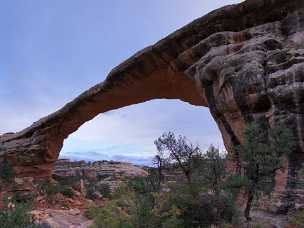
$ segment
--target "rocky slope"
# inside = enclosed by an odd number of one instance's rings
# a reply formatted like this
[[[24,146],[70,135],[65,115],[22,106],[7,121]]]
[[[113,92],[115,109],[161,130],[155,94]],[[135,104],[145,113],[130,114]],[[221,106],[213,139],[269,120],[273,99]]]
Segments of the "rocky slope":
[[[63,210],[57,209],[41,209],[39,210],[35,210],[30,213],[35,217],[33,218],[37,219],[35,221],[43,227],[49,228],[89,228],[93,223],[93,221],[86,218],[80,210],[76,209]]]
[[[198,19],[155,44],[139,52],[113,70],[105,81],[88,90],[56,112],[36,122],[28,128],[17,133],[11,133],[0,136],[0,162],[11,162],[18,176],[50,177],[64,140],[86,122],[101,113],[129,105],[143,102],[153,99],[179,99],[194,105],[208,107],[222,134],[225,145],[233,160],[230,166],[231,170],[238,170],[240,161],[240,154],[235,153],[235,148],[243,143],[243,128],[250,122],[265,123],[270,129],[280,121],[291,127],[296,138],[296,146],[286,162],[287,169],[278,175],[278,185],[276,189],[276,209],[283,211],[292,206],[298,207],[303,206],[304,198],[302,185],[303,179],[300,174],[304,159],[304,84],[304,0],[248,0],[240,4],[223,7]]]
[[[52,179],[46,180],[42,179],[38,180],[31,177],[17,177],[4,184],[0,190],[0,211],[6,207],[12,207],[16,203],[28,201],[33,205],[33,209],[30,213],[37,224],[43,225],[43,227],[62,228],[70,227],[71,228],[83,228],[91,226],[92,222],[85,214],[88,208],[97,206],[102,207],[107,204],[111,195],[121,183],[126,182],[131,178],[138,177],[142,177],[147,175],[147,171],[140,167],[128,163],[112,161],[98,161],[94,162],[76,161],[72,161],[68,159],[61,159],[55,162]]]
[[[141,168],[128,163],[112,161],[99,161],[88,163],[84,161],[76,162],[71,161],[67,159],[61,159],[56,162],[54,168],[53,177],[55,180],[68,181],[77,176],[79,186],[81,183],[86,184],[84,182],[93,182],[95,187],[101,184],[105,184],[108,185],[111,191],[114,192],[116,188],[120,185],[120,183],[130,178],[139,177],[139,176],[143,177],[148,175],[147,171]]]

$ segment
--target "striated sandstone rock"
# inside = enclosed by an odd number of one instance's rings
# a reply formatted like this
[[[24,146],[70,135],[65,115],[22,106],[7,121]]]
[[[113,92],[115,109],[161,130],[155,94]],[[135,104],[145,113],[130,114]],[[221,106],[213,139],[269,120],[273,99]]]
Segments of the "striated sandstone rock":
[[[91,226],[93,222],[92,221],[87,219],[78,209],[63,210],[53,209],[46,209],[44,210],[35,210],[31,212],[31,213],[35,219],[35,221],[43,227],[62,228],[67,228],[65,227],[74,228],[87,228]]]
[[[122,162],[106,161],[96,161],[92,163],[78,162],[73,162],[65,159],[63,160],[61,159],[57,161],[56,160],[53,172],[53,179],[60,181],[71,182],[74,177],[74,183],[71,183],[71,185],[78,185],[72,187],[76,187],[79,191],[83,192],[81,187],[84,183],[93,182],[97,186],[103,184],[107,184],[112,192],[114,192],[120,184],[130,178],[139,177],[144,177],[148,175],[147,171],[143,169],[129,163]]]
[[[242,133],[247,123],[254,120],[258,122],[266,121],[269,128],[273,127],[278,121],[282,121],[293,129],[297,144],[293,152],[286,161],[287,171],[280,174],[276,194],[283,209],[295,205],[303,205],[303,191],[300,187],[301,179],[299,173],[304,161],[304,59],[304,0],[248,0],[240,4],[223,7],[198,19],[155,44],[139,52],[113,70],[105,81],[88,90],[56,112],[40,120],[21,132],[7,134],[0,136],[0,159],[8,159],[13,165],[18,176],[49,176],[65,139],[83,124],[101,113],[129,105],[143,102],[153,99],[179,99],[194,105],[209,107],[211,113],[220,129],[227,149],[233,157],[232,169],[237,169],[241,157],[233,150],[244,141]]]

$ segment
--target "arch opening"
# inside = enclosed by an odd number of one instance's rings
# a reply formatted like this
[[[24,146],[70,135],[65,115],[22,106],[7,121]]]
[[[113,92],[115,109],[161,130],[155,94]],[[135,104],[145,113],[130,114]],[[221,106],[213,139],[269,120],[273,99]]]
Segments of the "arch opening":
[[[224,149],[222,138],[219,130],[208,109],[198,106],[188,104],[179,100],[170,100],[158,99],[136,105],[130,106],[101,114],[92,120],[86,123],[75,132],[65,139],[63,147],[58,158],[63,158],[92,161],[97,160],[112,160],[130,162],[136,164],[150,165],[152,158],[157,152],[153,143],[163,132],[172,131],[177,134],[185,135],[189,140],[200,145],[203,150],[207,149],[211,143],[221,149]]]

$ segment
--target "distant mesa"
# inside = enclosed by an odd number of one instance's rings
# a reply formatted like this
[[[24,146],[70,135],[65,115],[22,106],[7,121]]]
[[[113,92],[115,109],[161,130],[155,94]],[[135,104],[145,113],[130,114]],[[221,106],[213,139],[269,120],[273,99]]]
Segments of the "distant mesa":
[[[141,167],[136,166],[126,162],[110,161],[105,160],[101,161],[90,162],[82,161],[72,161],[69,159],[60,159],[55,162],[53,174],[53,178],[59,180],[70,179],[79,175],[80,179],[92,181],[97,184],[98,183],[110,185],[109,186],[112,192],[116,191],[115,190],[120,184],[128,179],[136,177],[144,177],[148,175],[147,171]]]
[[[89,161],[104,160],[108,161],[110,160],[122,162],[126,162],[131,163],[135,165],[139,165],[152,166],[152,162],[153,156],[128,155],[120,154],[113,154],[113,155],[109,152],[110,153],[95,151],[87,151],[81,152],[77,151],[79,152],[65,152],[64,155],[60,154],[59,158],[61,159],[65,159],[65,158],[73,160],[82,160]]]

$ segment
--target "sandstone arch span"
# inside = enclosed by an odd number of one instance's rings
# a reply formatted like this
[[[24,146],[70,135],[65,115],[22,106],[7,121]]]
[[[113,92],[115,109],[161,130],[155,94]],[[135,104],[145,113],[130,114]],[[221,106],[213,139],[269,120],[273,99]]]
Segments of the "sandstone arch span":
[[[247,122],[266,120],[270,128],[279,120],[291,126],[297,139],[297,145],[289,159],[287,171],[279,176],[280,181],[278,192],[300,196],[300,191],[296,185],[301,181],[297,173],[304,161],[304,84],[304,0],[248,0],[240,4],[223,7],[198,19],[155,44],[139,52],[112,71],[105,81],[88,90],[58,111],[40,120],[21,132],[0,135],[0,160],[4,161],[9,160],[14,166],[18,176],[50,176],[53,163],[57,158],[65,138],[85,122],[90,120],[100,113],[153,99],[179,99],[192,104],[209,107],[211,113],[220,128],[227,150],[233,155],[234,147],[242,143],[242,133]],[[238,160],[237,154],[234,159]]]
[[[160,59],[155,56],[148,57],[145,63],[137,60],[137,54],[133,58],[129,68],[124,65],[113,70],[105,81],[91,88],[83,93],[74,100],[56,112],[36,122],[31,126],[18,133],[12,134],[6,134],[1,137],[2,148],[1,152],[5,152],[5,159],[11,160],[18,175],[23,176],[51,176],[52,167],[52,163],[57,160],[64,141],[68,136],[79,128],[83,124],[101,113],[130,105],[144,102],[153,99],[178,99],[196,105],[207,106],[206,102],[196,86],[195,81],[172,69]],[[139,68],[136,64],[143,64]],[[139,56],[143,55],[140,52]]]

